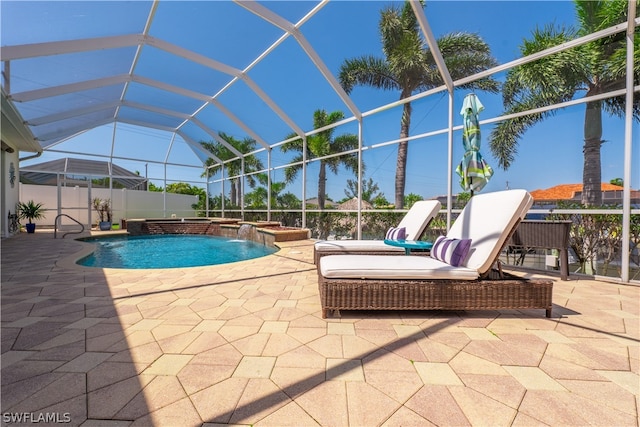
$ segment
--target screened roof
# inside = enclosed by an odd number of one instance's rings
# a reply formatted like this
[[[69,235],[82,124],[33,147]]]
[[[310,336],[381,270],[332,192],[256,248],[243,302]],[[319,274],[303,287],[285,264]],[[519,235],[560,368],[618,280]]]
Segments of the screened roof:
[[[190,148],[201,164],[210,158],[221,161],[199,143],[203,141],[218,141],[239,157],[244,154],[221,140],[220,131],[240,139],[247,137],[255,139],[258,149],[269,151],[292,133],[300,135],[313,130],[312,115],[317,108],[344,111],[350,132],[357,133],[356,121],[374,114],[376,127],[364,128],[370,144],[397,142],[400,108],[393,110],[394,118],[384,117],[399,97],[399,92],[362,88],[347,95],[336,80],[338,69],[346,58],[367,55],[382,55],[378,25],[381,10],[390,4],[401,5],[403,1],[320,1],[1,1],[2,87],[10,104],[23,118],[27,127],[44,149],[54,151],[59,145],[79,135],[105,125],[114,124],[113,139],[118,139],[117,126],[135,126],[167,132],[173,136],[167,146],[149,145],[135,160],[150,159],[165,164],[177,146]],[[481,22],[473,11],[496,2],[433,2],[414,7],[424,38],[437,60],[438,48],[429,36],[433,25],[435,35],[456,31],[480,32],[490,28],[499,38],[486,41],[497,48],[522,24],[514,16],[536,15],[542,24],[555,21],[554,8],[572,11],[572,2],[551,2],[542,9],[537,2],[500,2],[498,14],[484,14]],[[458,109],[467,90],[461,89],[474,75],[453,82],[446,67],[440,66],[432,72],[440,77],[443,85],[414,96],[414,110],[420,108],[420,115],[412,123],[411,136],[450,126],[446,93],[453,93]],[[89,145],[78,150],[103,157],[126,158],[127,152]],[[521,58],[516,46],[497,56],[499,67]],[[435,103],[416,106],[416,100],[433,96]],[[492,73],[496,79],[503,79],[505,67]],[[437,127],[424,125],[438,121]]]
[[[143,189],[146,179],[137,173],[128,170],[110,162],[84,159],[68,158],[63,158],[55,160],[31,165],[27,170],[21,172],[20,177],[21,181],[27,183],[41,185],[57,185],[58,181],[58,174],[65,175],[64,181],[66,185],[76,185],[87,186],[89,180],[94,179],[93,186],[100,186],[100,183],[95,181],[95,177],[112,177],[114,187],[118,188],[139,189]],[[108,182],[102,186],[109,186]]]
[[[45,149],[79,133],[112,122],[131,124],[173,132],[185,141],[202,162],[213,155],[199,146],[198,141],[220,140],[218,131],[247,135],[255,139],[262,148],[268,148],[289,132],[303,134],[300,117],[311,117],[313,106],[283,102],[284,97],[299,96],[304,85],[326,86],[325,96],[338,108],[357,116],[361,113],[340,87],[334,76],[335,63],[330,69],[299,29],[307,21],[327,6],[329,2],[229,2],[225,1],[167,2],[2,2],[2,58],[4,62],[3,87],[37,139]],[[243,105],[252,104],[252,117],[243,115]],[[266,81],[273,89],[275,79],[276,87],[287,89],[268,92],[264,89]],[[299,71],[304,64],[304,78],[300,78]],[[27,21],[30,28],[17,27]]]

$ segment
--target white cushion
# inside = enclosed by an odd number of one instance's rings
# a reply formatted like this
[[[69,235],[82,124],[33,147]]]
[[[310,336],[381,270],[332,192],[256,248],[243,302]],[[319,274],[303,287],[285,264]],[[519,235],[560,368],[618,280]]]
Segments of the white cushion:
[[[420,236],[431,219],[438,214],[442,204],[436,200],[417,201],[409,210],[398,225],[398,227],[404,227],[406,233],[405,240],[416,240]],[[319,241],[315,243],[315,250],[323,252],[338,251],[358,251],[363,252],[368,250],[375,251],[392,251],[404,252],[404,248],[388,246],[381,240],[341,240],[339,241]]]
[[[453,224],[446,237],[472,240],[471,248],[466,261],[463,265],[471,269],[477,270],[482,274],[489,270],[513,228],[519,219],[523,219],[534,201],[531,196],[526,190],[508,190],[496,192],[479,194],[472,197]]]
[[[441,261],[429,257],[415,256],[358,255],[331,255],[320,258],[320,274],[325,278],[378,279],[442,279],[473,280],[479,277],[477,271],[463,267],[454,267]]]
[[[406,230],[406,240],[418,240],[430,220],[437,215],[441,207],[441,203],[436,200],[424,200],[414,203],[414,204],[405,215],[397,227],[404,227]]]
[[[337,241],[319,241],[315,243],[315,250],[320,252],[343,251],[358,251],[362,252],[369,251],[391,251],[404,252],[404,249],[400,247],[396,247],[385,244],[383,240],[341,240]]]
[[[476,195],[469,201],[452,226],[447,236],[449,238],[472,239],[472,245],[466,263],[462,266],[454,267],[430,257],[370,255],[332,255],[321,258],[319,266],[320,274],[327,278],[411,279],[444,279],[473,280],[488,271],[513,228],[520,219],[524,218],[533,201],[531,195],[524,190],[509,190]]]

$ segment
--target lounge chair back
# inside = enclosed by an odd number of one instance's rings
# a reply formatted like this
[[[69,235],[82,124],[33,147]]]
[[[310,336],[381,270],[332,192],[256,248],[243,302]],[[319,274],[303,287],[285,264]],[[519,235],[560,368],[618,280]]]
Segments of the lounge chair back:
[[[418,240],[431,220],[439,211],[441,207],[441,203],[436,200],[423,200],[415,203],[405,215],[397,227],[405,227],[406,231],[406,240]]]
[[[525,190],[518,189],[479,194],[472,197],[455,221],[446,237],[462,239],[467,238],[472,239],[470,253],[466,261],[463,265],[469,268],[477,270],[481,276],[488,272],[496,259],[512,231],[525,216],[534,201],[531,195]]]

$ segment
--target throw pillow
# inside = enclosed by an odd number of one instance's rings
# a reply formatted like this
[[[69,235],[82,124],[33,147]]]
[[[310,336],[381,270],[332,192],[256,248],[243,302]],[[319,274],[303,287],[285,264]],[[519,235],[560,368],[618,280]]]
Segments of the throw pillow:
[[[431,250],[431,257],[439,260],[456,267],[461,265],[465,260],[470,249],[471,239],[463,239],[447,238],[444,236],[440,236],[436,240]]]
[[[401,227],[397,228],[391,227],[387,232],[385,238],[385,239],[390,240],[405,240],[406,238],[406,229],[405,227]]]

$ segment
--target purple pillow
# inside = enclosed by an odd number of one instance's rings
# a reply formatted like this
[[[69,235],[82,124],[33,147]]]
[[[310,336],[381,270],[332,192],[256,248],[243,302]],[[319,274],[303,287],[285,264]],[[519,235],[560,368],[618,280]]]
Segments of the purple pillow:
[[[406,238],[406,229],[405,227],[395,228],[391,227],[387,232],[385,238],[385,239],[390,240],[405,240]]]
[[[463,239],[447,238],[443,236],[439,236],[436,240],[431,250],[431,257],[439,260],[456,267],[461,265],[465,260],[470,249],[471,239]]]

